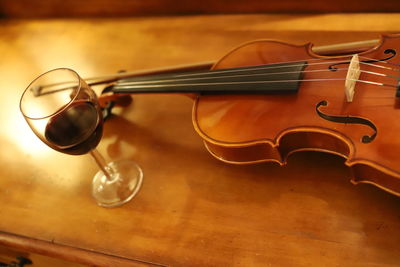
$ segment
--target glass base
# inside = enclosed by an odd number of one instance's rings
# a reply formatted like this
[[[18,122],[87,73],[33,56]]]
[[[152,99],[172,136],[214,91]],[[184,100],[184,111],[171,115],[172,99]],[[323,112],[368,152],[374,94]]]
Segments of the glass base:
[[[142,185],[143,177],[143,173],[141,169],[134,161],[126,160],[117,161],[108,163],[105,169],[110,172],[111,180],[108,179],[101,170],[94,177],[92,185],[92,194],[99,206],[106,207],[114,207],[119,206],[131,200],[137,193]]]

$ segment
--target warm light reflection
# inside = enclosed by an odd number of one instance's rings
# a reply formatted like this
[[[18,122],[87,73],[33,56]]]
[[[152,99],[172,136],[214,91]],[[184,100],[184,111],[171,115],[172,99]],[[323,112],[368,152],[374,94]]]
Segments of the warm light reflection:
[[[10,140],[23,151],[29,154],[33,154],[36,156],[41,156],[47,154],[51,151],[33,132],[21,114],[16,112],[14,113],[10,113],[6,123],[6,127],[8,139]]]
[[[6,126],[3,132],[8,140],[13,143],[16,148],[23,152],[22,154],[32,156],[14,159],[12,161],[24,161],[26,166],[30,166],[30,170],[26,172],[29,176],[28,179],[40,179],[40,183],[50,183],[54,186],[61,187],[65,190],[69,188],[74,191],[74,188],[83,186],[89,182],[95,174],[97,170],[95,165],[89,156],[72,156],[63,154],[51,149],[36,136],[24,119],[22,115],[17,112],[13,112],[5,122]],[[88,195],[91,189],[87,187]],[[6,157],[7,151],[3,151]]]
[[[60,35],[57,39],[53,39],[51,45],[43,46],[43,38],[35,38],[31,40],[29,46],[22,45],[18,48],[24,52],[25,57],[30,60],[35,68],[38,72],[38,75],[46,72],[52,69],[59,68],[70,68],[76,71],[81,77],[85,77],[88,75],[96,75],[96,66],[92,64],[90,60],[87,60],[86,49],[82,43],[76,41],[77,36],[73,35]],[[35,23],[33,23],[32,27],[36,27]],[[45,51],[46,56],[42,56]]]
[[[83,69],[87,73],[91,73],[92,66],[85,59],[82,48],[79,42],[75,42],[73,36],[67,35],[61,35],[58,39],[53,42],[51,46],[46,46],[46,55],[44,58],[43,53],[38,53],[38,49],[32,48],[43,48],[42,38],[33,39],[29,46],[22,46],[18,48],[24,52],[25,56],[38,71],[37,76],[52,69],[62,67],[68,67],[73,69],[79,66],[78,73]],[[29,81],[22,87],[20,87],[20,95],[14,95],[6,94],[5,97],[10,99],[4,103],[9,103],[3,110],[8,110],[8,115],[1,114],[1,118],[5,115],[3,119],[3,126],[7,134],[8,139],[10,140],[24,152],[38,156],[42,156],[45,154],[54,153],[51,149],[46,146],[32,131],[23,117],[18,106],[20,98],[23,92],[24,87],[29,86]],[[58,96],[64,98],[69,96],[70,92],[66,90],[65,95]],[[54,58],[58,58],[57,62],[63,62],[63,66],[59,64],[55,65]],[[13,88],[17,85],[13,83]]]
[[[67,67],[74,69],[83,76],[91,75],[95,73],[93,66],[84,53],[86,47],[82,47],[82,42],[76,42],[74,35],[61,35],[47,43],[43,42],[47,31],[41,32],[40,38],[29,38],[29,43],[21,41],[14,43],[10,51],[19,51],[14,54],[8,54],[4,56],[18,56],[7,61],[8,63],[0,66],[0,71],[5,79],[0,80],[0,94],[1,102],[0,117],[1,127],[0,136],[4,146],[0,153],[0,160],[17,168],[21,165],[21,176],[17,177],[32,181],[38,185],[45,185],[49,184],[53,187],[58,187],[74,192],[78,187],[83,187],[83,192],[90,194],[90,182],[97,170],[96,166],[91,158],[87,155],[77,156],[70,156],[51,149],[38,138],[30,128],[19,109],[19,102],[23,91],[35,77],[54,68]],[[29,23],[30,30],[36,30],[42,23]]]

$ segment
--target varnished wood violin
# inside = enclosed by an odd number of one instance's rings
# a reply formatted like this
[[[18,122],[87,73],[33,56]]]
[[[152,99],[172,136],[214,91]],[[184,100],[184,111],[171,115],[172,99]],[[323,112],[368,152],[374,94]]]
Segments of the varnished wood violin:
[[[399,105],[400,91],[400,35],[384,35],[380,40],[357,44],[337,46],[327,50],[313,48],[312,44],[300,45],[293,45],[281,42],[265,40],[250,42],[235,49],[213,64],[209,63],[174,69],[123,75],[105,81],[111,83],[100,97],[102,105],[109,108],[116,104],[125,105],[129,104],[129,95],[136,93],[183,93],[192,95],[194,99],[192,118],[194,128],[203,140],[207,149],[214,157],[225,162],[236,164],[247,164],[272,161],[284,166],[289,155],[298,151],[320,151],[334,154],[344,157],[353,174],[352,182],[372,184],[400,197],[400,122],[397,118],[400,113]]]

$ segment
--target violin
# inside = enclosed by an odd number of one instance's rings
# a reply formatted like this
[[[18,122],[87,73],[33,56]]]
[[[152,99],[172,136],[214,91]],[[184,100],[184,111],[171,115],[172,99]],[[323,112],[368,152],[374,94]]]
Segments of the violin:
[[[371,41],[366,45],[327,51],[315,49],[311,43],[303,45],[294,45],[278,41],[266,40],[253,41],[237,47],[212,65],[208,63],[187,67],[136,74],[122,74],[116,78],[102,82],[111,82],[100,97],[100,103],[108,110],[115,105],[129,106],[131,94],[146,93],[179,93],[191,95],[194,100],[192,115],[193,126],[204,142],[206,148],[216,159],[233,164],[251,164],[263,162],[275,162],[283,166],[291,154],[300,151],[318,151],[334,154],[345,158],[345,163],[352,171],[351,183],[364,183],[371,184],[400,197],[400,119],[400,107],[399,103],[400,93],[400,34],[383,35],[378,41]]]

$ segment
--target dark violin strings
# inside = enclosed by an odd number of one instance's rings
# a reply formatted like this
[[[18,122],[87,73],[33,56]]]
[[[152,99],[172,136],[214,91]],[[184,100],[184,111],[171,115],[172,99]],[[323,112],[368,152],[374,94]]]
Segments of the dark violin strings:
[[[363,62],[364,65],[367,65],[383,69],[394,70],[392,71],[397,71],[399,70],[388,67],[375,64]]]
[[[269,64],[259,65],[248,67],[229,68],[225,69],[209,70],[210,71],[192,73],[182,74],[173,74],[168,76],[171,77],[186,77],[204,75],[209,75],[211,76],[216,74],[233,72],[240,71],[249,71],[267,70],[281,68],[289,68],[299,66],[301,66],[301,64],[293,64],[283,65],[283,66],[280,64],[294,63],[298,63],[302,61],[293,61],[291,62],[282,62]],[[332,61],[328,62],[314,63],[308,64],[308,66],[315,65],[333,64],[342,63],[340,62],[335,61]],[[316,60],[320,60],[318,59],[313,59]],[[281,66],[276,66],[279,65]]]
[[[248,67],[230,68],[228,69],[214,70],[203,72],[199,72],[184,74],[175,74],[168,76],[172,78],[181,77],[187,77],[199,75],[217,75],[220,73],[226,73],[236,71],[253,70],[257,70],[281,68],[286,66],[276,66],[276,65],[288,63],[297,63],[302,61],[297,60],[295,61],[290,61],[275,63],[264,65],[259,65]],[[128,78],[117,81],[117,85],[114,87],[125,88],[129,88],[128,85],[144,83],[157,83],[163,81],[138,81],[134,82],[135,78]],[[341,61],[334,61],[322,62],[307,64],[309,65],[313,65],[334,64],[347,62],[343,58],[347,57],[351,57],[352,55],[341,57]],[[392,68],[376,64],[368,63],[360,61],[360,64],[363,64],[379,68],[394,70],[398,70]],[[394,78],[398,79],[400,77],[397,77],[381,73],[361,70],[361,72],[368,73],[374,75],[385,76],[390,78]],[[40,91],[46,87],[51,87],[55,84],[49,84],[41,87],[39,93],[38,91],[37,96],[45,94]],[[302,72],[316,72],[329,71],[327,70],[311,70],[307,71]],[[320,61],[326,59],[320,58],[316,59],[308,59],[308,61]],[[89,78],[85,79],[86,81],[96,79],[101,79],[103,76],[94,78]],[[362,56],[358,56],[361,58],[371,60],[376,60],[374,59]],[[278,74],[293,73],[291,72],[270,73],[273,74]],[[211,78],[217,78],[221,77],[226,78],[233,76],[219,76]],[[336,70],[349,70],[346,68],[339,68]],[[115,74],[113,75],[108,75],[103,77],[112,77],[116,76]],[[270,75],[268,74],[252,74],[255,75]],[[292,67],[297,65],[287,65],[287,67]],[[377,60],[377,62],[382,63],[389,63],[387,62],[382,62]],[[383,85],[385,86],[396,87],[392,85]],[[128,75],[130,73],[124,73],[124,75]],[[393,65],[397,65],[398,64],[390,63]],[[64,88],[69,90],[69,87]],[[69,83],[67,80],[66,84]],[[248,76],[244,75],[243,77]],[[51,91],[47,93],[51,93]]]
[[[102,79],[111,78],[117,78],[121,76],[127,76],[131,74],[137,74],[137,71],[133,71],[135,72],[126,72],[114,74],[102,75],[94,77],[90,77],[83,79],[86,81],[97,81]],[[297,60],[295,61],[289,61],[277,63],[272,63],[267,65],[272,65],[290,63],[294,63],[303,61],[305,60]],[[325,59],[309,59],[306,61],[318,61],[323,60]],[[258,65],[252,66],[250,67],[265,66],[265,64],[263,65]],[[239,69],[237,68],[228,68],[226,69],[223,70],[235,69]],[[140,77],[144,77],[142,76],[135,76],[135,78]],[[216,70],[212,70],[214,72],[218,71]],[[342,63],[340,62],[333,62],[336,63]],[[211,70],[206,71],[209,72],[211,71]],[[242,68],[244,67],[239,67]]]
[[[153,80],[134,82],[136,81],[118,82],[116,87],[139,85],[143,85],[155,83],[160,84],[158,83],[174,82],[187,81],[191,81],[217,79],[235,78],[240,77],[246,77],[263,76],[280,74],[301,73],[327,72],[331,70],[327,69],[321,69],[317,70],[308,70],[297,72],[294,71],[286,72],[260,73],[256,74],[231,75],[209,77],[188,78],[176,79]],[[360,70],[360,72],[378,76],[382,76],[390,78],[398,79],[399,77],[388,75],[381,73],[368,71],[364,70]],[[338,68],[337,71],[342,71],[344,70],[348,72],[349,68]]]
[[[400,66],[400,64],[397,64],[392,62],[382,61],[378,61],[379,63],[388,64],[386,65]],[[363,56],[359,56],[359,58],[362,58],[368,60],[376,61],[376,59],[371,58]],[[387,68],[395,71],[399,71],[400,69],[389,68]]]
[[[330,81],[341,80],[345,81],[347,78],[332,78],[330,79],[323,78],[319,79],[314,79],[292,80],[288,80],[254,81],[247,81],[237,82],[217,82],[195,83],[173,84],[148,84],[153,82],[151,81],[145,82],[137,84],[133,83],[118,83],[113,88],[117,90],[122,89],[134,89],[157,88],[179,87],[190,86],[197,86],[220,85],[232,85],[236,84],[240,85],[247,84],[257,84],[280,83],[286,82],[309,81]],[[362,80],[354,80],[353,81],[375,85],[394,88],[397,88],[397,85],[386,84],[372,81]],[[372,72],[368,71],[360,70],[361,72],[370,74],[375,75],[384,76],[388,76],[385,74]],[[196,78],[192,79],[181,79],[177,81],[187,80],[192,81],[199,80],[205,78]],[[213,77],[212,79],[224,78],[228,78],[231,76],[224,76],[220,77]],[[340,70],[349,70],[346,68],[341,68]],[[175,80],[167,80],[167,82],[172,82]],[[318,70],[321,71],[328,71],[326,70]],[[314,72],[312,69],[310,72]],[[253,74],[253,76],[258,74]],[[257,75],[262,75],[261,73]],[[243,76],[248,76],[247,74]],[[350,78],[346,80],[351,80]]]
[[[274,67],[270,68],[268,64],[268,66],[260,68],[256,67],[239,69],[237,68],[233,69],[229,69],[217,71],[211,71],[199,73],[185,74],[170,75],[167,77],[163,76],[161,80],[154,79],[154,77],[148,77],[148,80],[135,81],[135,78],[125,79],[118,81],[116,86],[135,85],[143,84],[156,83],[186,81],[198,80],[209,79],[234,78],[235,77],[246,77],[266,75],[288,74],[293,72],[284,72],[262,73],[256,74],[234,75],[219,75],[221,72],[222,74],[237,71],[244,71],[249,70],[254,71],[270,69],[274,69]],[[383,76],[396,79],[400,78],[383,73],[361,70],[361,72],[368,73],[374,75]],[[302,71],[302,73],[313,72],[317,72],[332,71],[328,69],[320,69],[318,70],[310,70]],[[325,62],[323,63],[318,63],[310,64],[308,65],[325,64],[331,64],[336,62]],[[202,75],[205,77],[195,78],[178,78],[181,77],[185,77],[198,76]],[[363,64],[375,66],[381,66],[375,64],[360,62],[360,64]],[[281,68],[297,66],[298,65],[290,65],[286,66],[275,67],[277,68]],[[335,70],[348,70],[348,68],[338,68]]]
[[[287,63],[299,63],[303,61],[291,61],[272,63],[270,64],[258,65],[247,67],[242,67],[222,69],[212,70],[201,72],[179,74],[169,74],[168,77],[186,77],[204,75],[209,75],[211,76],[216,74],[234,72],[239,71],[244,71],[255,70],[253,71],[262,70],[267,70],[278,68],[288,68],[297,66],[301,65],[293,64],[289,64]],[[324,62],[321,62],[308,64],[308,66],[318,65],[337,64],[344,63],[347,61],[328,61]],[[367,63],[361,61],[358,63],[381,68],[390,69],[392,68],[385,67],[377,64]],[[325,59],[310,59],[307,61],[320,61]],[[130,79],[134,80],[136,78],[121,79],[124,80],[130,80]],[[282,65],[283,64],[288,64],[288,65]]]
[[[115,89],[122,89],[148,88],[172,87],[191,86],[217,85],[225,85],[230,84],[228,85],[239,84],[262,84],[275,83],[298,82],[312,82],[335,81],[343,81],[347,80],[370,84],[374,85],[392,87],[397,88],[397,86],[395,85],[380,83],[376,82],[357,79],[335,78],[328,78],[322,79],[311,79],[289,80],[284,80],[262,81],[255,81],[233,82],[226,82],[204,83],[196,83],[178,84],[174,84],[152,85],[144,85],[138,86],[140,85],[128,86],[114,86]]]
[[[323,72],[332,71],[332,68],[311,70],[271,72],[263,73],[259,71],[266,70],[281,69],[304,65],[305,61],[291,61],[283,63],[281,62],[265,65],[260,65],[248,67],[214,70],[202,72],[166,75],[145,77],[139,80],[135,78],[119,80],[114,87],[115,90],[121,90],[154,88],[165,88],[191,86],[189,87],[224,85],[262,84],[275,83],[315,81],[351,80],[342,78],[322,79],[308,79],[296,80],[290,79],[282,80],[272,76],[272,80],[250,81],[243,81],[225,80],[231,78],[247,78],[259,76],[265,76],[298,73]],[[364,70],[357,70],[360,72],[378,76],[382,76],[395,79],[399,77],[383,73]],[[386,84],[377,82],[358,79],[353,81],[388,87],[392,87],[397,88],[397,85]],[[345,61],[341,58],[342,62],[334,61],[329,61],[313,63],[308,63],[307,66],[316,65],[328,65],[326,64],[336,65],[339,63],[350,63]],[[368,62],[359,61],[359,65],[364,64],[370,66],[386,69],[393,69],[381,65]],[[335,68],[334,71],[341,71],[345,70],[349,71],[349,68]],[[309,61],[320,61],[323,59],[309,59]],[[250,72],[243,74],[235,74],[245,71]],[[215,80],[224,79],[221,83]],[[282,65],[287,63],[293,63],[295,64]],[[250,73],[257,71],[260,73]],[[234,74],[228,75],[233,72]]]
[[[212,77],[208,77],[186,78],[174,79],[154,80],[150,80],[135,82],[136,81],[118,82],[118,86],[131,85],[137,85],[153,83],[173,82],[182,81],[192,81],[208,79],[223,79],[227,78],[246,77],[262,76],[271,75],[281,74],[300,73],[321,72],[325,72],[330,71],[327,69],[322,69],[318,70],[298,71],[279,72],[267,73],[248,74],[232,75],[223,75]],[[343,69],[337,69],[340,70],[345,70]]]
[[[90,77],[83,79],[86,81],[99,81],[100,79],[100,82],[97,82],[97,84],[101,84],[101,83],[101,79],[105,79],[116,78],[116,79],[121,76],[128,76],[132,74],[137,74],[137,71],[133,72],[127,72],[116,74],[103,75],[95,77]],[[363,56],[359,56],[359,58],[362,58],[368,60],[373,60],[380,63],[391,64],[391,65],[400,66],[399,64],[394,64],[396,63],[378,61],[377,59],[370,58]],[[270,65],[281,64],[290,63],[294,63],[304,61],[306,60],[294,60],[292,61],[288,61],[277,63],[272,63],[267,65]],[[315,58],[311,59],[307,59],[307,61],[316,61],[327,60],[324,58]],[[346,56],[342,56],[341,58],[351,57],[354,55],[348,55]],[[367,64],[369,65],[378,67],[381,65],[371,64]],[[386,67],[388,69],[394,70],[396,71],[400,70],[400,69],[394,69]],[[340,62],[340,61],[332,63],[343,63],[344,61]],[[252,67],[262,66],[266,66],[264,65],[259,65],[255,66]],[[234,68],[228,68],[231,69],[236,69]],[[141,76],[137,76],[135,77],[139,77]],[[314,63],[310,64],[311,65]]]

